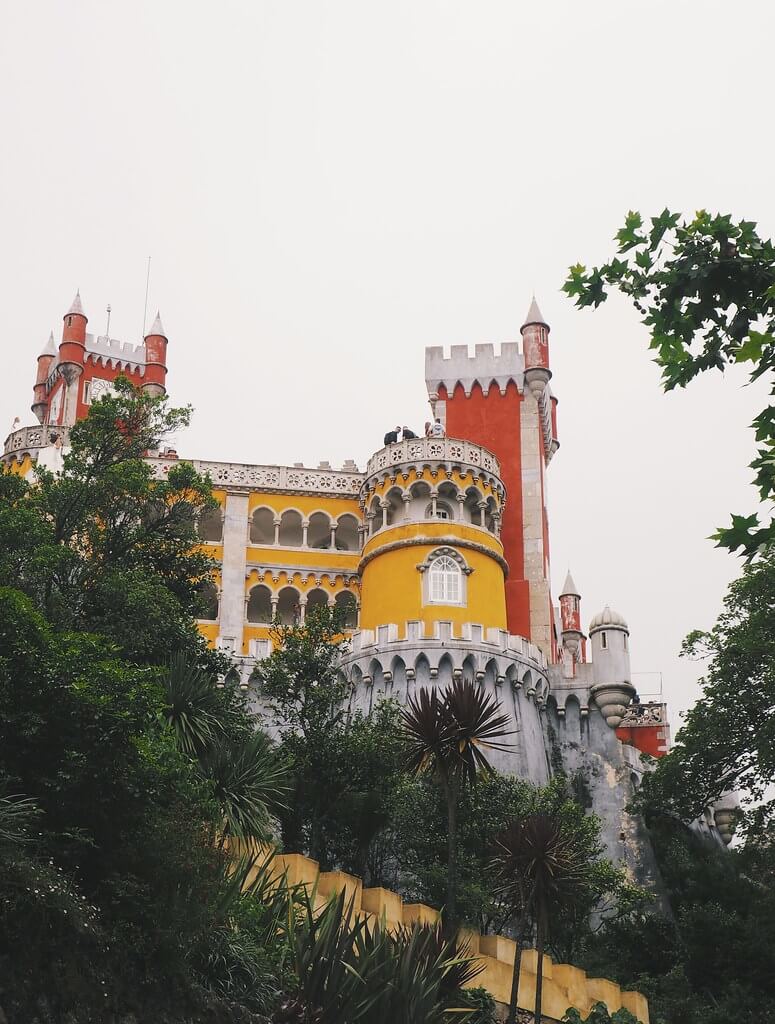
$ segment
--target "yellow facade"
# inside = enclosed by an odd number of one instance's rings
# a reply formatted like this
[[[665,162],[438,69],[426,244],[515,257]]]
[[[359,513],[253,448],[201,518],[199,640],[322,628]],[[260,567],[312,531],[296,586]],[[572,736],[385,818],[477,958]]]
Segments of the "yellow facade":
[[[506,629],[503,549],[499,539],[485,529],[458,522],[425,521],[417,523],[406,523],[383,529],[369,539],[364,548],[361,573],[361,628],[373,629],[382,624],[395,623],[402,632],[404,622],[418,619],[428,623],[440,620],[451,621],[457,626],[467,623],[479,623],[487,627]],[[429,597],[422,567],[432,553],[443,547],[453,548],[466,564],[463,600],[458,604],[433,603]]]

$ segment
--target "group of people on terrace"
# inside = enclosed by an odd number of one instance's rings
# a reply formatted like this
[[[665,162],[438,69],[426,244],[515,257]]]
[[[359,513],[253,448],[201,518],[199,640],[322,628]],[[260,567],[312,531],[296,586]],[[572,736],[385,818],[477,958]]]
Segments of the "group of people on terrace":
[[[386,446],[397,443],[399,439],[404,441],[415,439],[419,436],[405,425],[403,427],[397,426],[392,430],[386,432],[383,443]],[[433,422],[427,421],[424,426],[424,436],[429,437],[440,438],[445,436],[445,428],[438,416]]]

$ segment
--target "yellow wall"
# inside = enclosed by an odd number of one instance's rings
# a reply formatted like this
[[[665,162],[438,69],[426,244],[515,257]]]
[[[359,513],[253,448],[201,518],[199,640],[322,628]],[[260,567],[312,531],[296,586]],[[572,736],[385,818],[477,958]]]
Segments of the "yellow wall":
[[[248,568],[255,565],[280,565],[309,567],[309,571],[356,572],[360,559],[360,552],[336,551],[328,549],[316,549],[250,545],[247,549],[247,557]]]
[[[305,885],[314,896],[316,905],[320,907],[343,890],[353,900],[354,911],[374,925],[384,917],[389,930],[412,926],[415,922],[434,925],[439,919],[438,911],[422,904],[406,904],[398,894],[381,888],[363,888],[361,879],[338,871],[320,873],[318,862],[299,854],[285,854],[274,857],[273,872],[278,877],[284,874],[288,885]],[[603,1002],[611,1014],[625,1007],[643,1024],[649,1024],[648,1000],[638,991],[623,991],[619,985],[605,979],[588,977],[584,971],[572,965],[555,963],[546,955],[543,966],[543,1014],[560,1021],[570,1007],[577,1007],[586,1018],[595,1002]],[[482,971],[469,983],[469,987],[484,986],[498,1002],[508,1004],[510,997],[516,942],[503,936],[483,935],[465,928],[458,937],[467,944],[468,954],[476,956]],[[517,1006],[531,1011],[534,1005],[537,969],[537,953],[533,948],[522,952]]]
[[[485,530],[455,522],[434,522],[410,523],[382,530],[370,538],[364,549],[364,560],[374,553],[362,570],[360,623],[362,628],[373,629],[380,625],[395,623],[401,628],[407,620],[422,620],[428,623],[440,620],[451,621],[458,626],[467,622],[480,623],[486,627],[506,628],[504,573],[500,563],[485,553],[462,546],[455,548],[474,571],[466,577],[467,601],[465,606],[423,604],[423,575],[417,568],[434,549],[442,545],[455,546],[451,538],[459,538],[487,548],[502,558],[502,547],[498,539]],[[420,538],[428,538],[428,543],[406,546],[376,554],[387,545]]]
[[[255,510],[262,507],[271,508],[279,514],[286,510],[295,509],[307,517],[317,511],[325,512],[334,518],[350,513],[361,522],[361,511],[356,498],[324,495],[301,495],[284,492],[257,491],[250,494],[249,502],[249,515],[252,515]]]

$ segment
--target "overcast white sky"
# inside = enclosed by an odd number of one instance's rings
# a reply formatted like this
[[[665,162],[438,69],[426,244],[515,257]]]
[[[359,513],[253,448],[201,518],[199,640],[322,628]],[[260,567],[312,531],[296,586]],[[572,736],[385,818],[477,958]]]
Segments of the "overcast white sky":
[[[756,498],[748,483],[754,439],[747,429],[760,397],[731,377],[702,380],[685,393],[664,397],[636,314],[621,302],[580,314],[560,292],[568,264],[605,259],[625,211],[708,208],[754,219],[773,235],[772,53],[775,6],[767,0],[731,4],[711,0],[551,2],[343,1],[5,3],[0,8],[0,111],[4,152],[0,166],[0,276],[5,337],[0,409],[5,429],[18,414],[28,423],[36,355],[80,287],[91,329],[104,333],[106,303],[112,304],[111,336],[140,341],[147,257],[152,254],[150,316],[159,306],[169,338],[170,392],[196,408],[194,423],[179,445],[184,456],[255,462],[365,461],[391,424],[425,420],[424,347],[516,339],[533,290],[548,321],[562,447],[550,468],[553,576],[557,593],[569,564],[583,594],[584,622],[608,601],[630,620],[634,671],[661,671],[674,718],[696,698],[699,668],[677,659],[681,638],[692,628],[710,625],[739,563],[704,539],[734,511],[753,511]],[[654,677],[635,677],[643,691]]]

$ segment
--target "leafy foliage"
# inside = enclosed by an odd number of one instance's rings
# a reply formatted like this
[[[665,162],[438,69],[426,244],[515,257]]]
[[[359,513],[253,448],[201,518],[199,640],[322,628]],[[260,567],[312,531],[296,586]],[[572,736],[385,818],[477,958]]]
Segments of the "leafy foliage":
[[[639,910],[611,922],[590,937],[580,962],[591,974],[608,976],[628,988],[637,988],[648,997],[652,1024],[720,1024],[733,1018],[743,1024],[764,1024],[775,1016],[775,985],[771,968],[775,952],[774,908],[775,850],[769,837],[726,852],[694,834],[674,819],[663,816],[651,820],[650,830],[673,913],[671,919]]]
[[[599,306],[615,288],[631,299],[651,334],[650,346],[661,369],[665,390],[682,387],[707,370],[725,371],[732,364],[748,364],[751,382],[771,372],[775,366],[775,245],[757,234],[755,222],[743,220],[735,223],[729,215],[712,215],[701,209],[691,220],[666,209],[646,225],[638,212],[630,212],[617,235],[617,255],[610,261],[589,271],[581,263],[571,267],[563,289],[580,307]],[[754,481],[764,502],[775,500],[775,405],[769,404],[752,422],[759,448],[751,466],[755,471]],[[720,529],[715,536],[719,545],[750,557],[770,546],[775,538],[775,519],[761,524],[757,515],[732,515],[732,526]]]
[[[466,679],[458,679],[442,693],[436,688],[429,690],[423,687],[416,696],[410,697],[402,714],[403,727],[408,741],[407,768],[416,774],[430,772],[439,781],[447,806],[447,896],[445,904],[445,924],[451,935],[458,924],[457,892],[458,883],[457,870],[458,806],[461,792],[475,783],[479,772],[486,774],[493,772],[484,750],[506,749],[501,740],[508,732],[509,717],[500,713],[499,703],[481,687]]]
[[[253,738],[255,724],[237,691],[212,689],[215,672],[226,667],[220,655],[207,650],[197,630],[198,583],[210,577],[211,561],[196,548],[192,520],[212,503],[209,482],[181,462],[162,480],[155,480],[142,455],[188,417],[121,384],[118,395],[95,403],[88,419],[72,430],[72,448],[58,477],[40,469],[33,484],[0,472],[0,794],[0,969],[3,1008],[15,1019],[92,1021],[133,1013],[159,1020],[173,1007],[177,1020],[195,1018],[204,1006],[206,973],[199,968],[228,947],[234,962],[234,916],[223,917],[223,896],[231,884],[227,856],[215,846],[223,827],[226,799],[204,764],[219,739]],[[252,797],[253,822],[266,835],[267,809],[257,798],[275,791],[270,774],[257,778],[261,762],[253,757],[253,782],[241,790]],[[224,971],[218,991],[231,997],[246,987],[242,973]],[[188,700],[182,700],[184,675],[188,680]]]
[[[624,1008],[615,1011],[613,1015],[610,1014],[605,1004],[601,1002],[597,1002],[592,1006],[588,1015],[584,1018],[576,1008],[570,1008],[563,1018],[563,1024],[637,1024],[637,1019],[631,1012]]]
[[[775,553],[770,552],[745,568],[742,577],[730,585],[723,612],[710,632],[693,632],[684,643],[684,655],[708,658],[701,699],[687,714],[672,751],[658,762],[656,771],[646,779],[641,796],[647,808],[669,810],[685,820],[693,819],[726,790],[743,788],[758,805],[748,817],[756,832],[775,808],[770,789],[775,781],[775,637],[772,626],[775,603]]]
[[[497,837],[495,858],[502,892],[519,916],[516,931],[518,954],[515,958],[508,1022],[512,1024],[516,1021],[522,938],[528,920],[534,923],[538,956],[534,1017],[536,1021],[541,1021],[542,989],[542,969],[545,945],[551,933],[551,927],[569,908],[582,907],[589,913],[591,903],[601,897],[597,887],[599,877],[594,870],[594,862],[603,850],[599,844],[590,846],[590,831],[579,827],[580,821],[567,814],[563,805],[550,795],[548,802],[544,794],[536,794],[533,806],[527,813],[511,821]]]
[[[257,667],[255,677],[263,697],[269,701],[274,722],[280,733],[282,754],[293,766],[290,792],[286,807],[279,812],[285,849],[310,854],[325,869],[336,865],[364,878],[368,885],[383,884],[388,850],[380,839],[388,824],[393,793],[398,784],[403,753],[398,706],[390,700],[379,703],[368,717],[348,710],[349,685],[343,680],[337,666],[343,643],[339,610],[315,609],[301,626],[277,628],[274,653]]]

